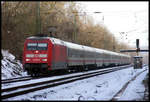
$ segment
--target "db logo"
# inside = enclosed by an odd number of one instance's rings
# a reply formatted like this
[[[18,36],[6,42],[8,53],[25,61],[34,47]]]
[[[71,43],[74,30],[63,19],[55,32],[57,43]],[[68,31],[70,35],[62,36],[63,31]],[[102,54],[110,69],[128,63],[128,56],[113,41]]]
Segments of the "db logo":
[[[40,59],[33,59],[33,61],[40,61]]]

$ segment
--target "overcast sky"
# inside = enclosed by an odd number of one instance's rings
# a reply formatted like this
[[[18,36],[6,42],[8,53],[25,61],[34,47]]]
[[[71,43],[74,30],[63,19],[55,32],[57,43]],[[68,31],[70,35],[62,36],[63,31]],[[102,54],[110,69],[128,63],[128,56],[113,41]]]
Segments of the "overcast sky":
[[[97,1],[93,2],[76,2],[80,4],[81,4],[86,13],[94,18],[94,22],[100,24],[104,24],[109,30],[109,31],[113,33],[119,41],[122,41],[129,44],[130,46],[135,47],[136,45],[135,46],[136,39],[140,39],[140,47],[147,46],[148,46],[149,39],[148,36],[148,2],[119,2],[115,1],[111,2],[99,2]],[[118,33],[121,32],[128,32],[124,34],[122,34]],[[92,12],[103,12],[101,13],[94,13]],[[104,17],[104,21],[103,19]]]

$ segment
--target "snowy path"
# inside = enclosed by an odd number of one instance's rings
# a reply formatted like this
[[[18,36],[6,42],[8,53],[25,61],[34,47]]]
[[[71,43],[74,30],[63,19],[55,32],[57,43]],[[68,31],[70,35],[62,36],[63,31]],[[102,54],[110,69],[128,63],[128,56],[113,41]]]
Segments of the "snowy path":
[[[128,86],[122,95],[118,100],[134,100],[138,101],[139,99],[139,101],[144,97],[144,93],[145,89],[143,83],[142,85],[142,81],[143,81],[145,77],[148,72],[148,70],[144,72],[139,75],[136,79],[137,80],[135,80],[128,85]]]
[[[127,96],[126,95],[124,99],[120,98],[121,97],[124,95],[121,95],[127,93],[125,94],[130,96],[131,95],[132,97],[132,94],[128,94],[132,92],[128,92],[132,90],[128,90],[127,92],[124,90],[127,90],[129,86],[132,82],[133,82],[134,83],[134,84],[133,84],[135,88],[136,85],[137,84],[139,84],[141,83],[137,83],[135,84],[135,82],[132,81],[134,81],[138,79],[135,79],[144,73],[145,72],[146,73],[148,73],[144,71],[148,71],[146,69],[142,71],[137,74],[135,75],[137,76],[135,76],[125,84],[121,90],[114,96],[112,100],[116,101],[117,100],[121,100],[119,99],[124,100],[132,100],[137,99],[139,98],[129,99],[130,98],[126,99]],[[142,83],[143,82],[141,81],[145,79],[144,78],[143,76],[143,79],[137,81],[140,82]],[[144,88],[145,87],[141,87],[143,90]],[[144,90],[143,91],[143,97],[144,95]],[[147,75],[143,75],[145,76]]]

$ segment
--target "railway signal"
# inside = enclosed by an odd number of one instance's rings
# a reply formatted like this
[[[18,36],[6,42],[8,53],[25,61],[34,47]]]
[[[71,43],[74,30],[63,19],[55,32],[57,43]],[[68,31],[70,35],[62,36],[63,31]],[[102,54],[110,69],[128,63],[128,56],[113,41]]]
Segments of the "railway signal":
[[[148,52],[150,50],[141,50],[139,46],[139,39],[136,39],[136,49],[134,50],[120,50],[120,52],[136,52],[137,54],[138,55],[133,57],[134,61],[133,64],[134,62],[134,69],[142,68],[142,58],[144,57],[139,56],[139,52]]]

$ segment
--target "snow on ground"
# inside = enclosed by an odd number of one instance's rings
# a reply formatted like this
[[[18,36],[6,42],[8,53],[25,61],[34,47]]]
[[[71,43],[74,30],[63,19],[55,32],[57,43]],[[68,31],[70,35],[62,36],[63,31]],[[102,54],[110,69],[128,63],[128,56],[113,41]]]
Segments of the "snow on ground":
[[[136,70],[131,67],[130,68],[110,73],[97,76],[90,78],[77,81],[63,85],[61,85],[56,87],[44,89],[39,91],[32,92],[25,95],[17,96],[12,98],[6,99],[9,100],[50,100],[111,100],[114,95],[121,89],[126,82],[127,82],[138,73],[148,67],[144,67],[146,68]],[[144,71],[137,79],[136,77],[137,81],[133,81],[125,93],[120,99],[121,100],[132,100],[137,98],[138,99],[142,97],[141,94],[137,93],[138,92],[133,90],[137,90],[142,91],[144,90],[144,87],[140,84],[142,84],[141,81],[145,76],[148,72],[149,71]]]
[[[142,85],[142,81],[143,81],[145,77],[148,72],[147,70],[146,72],[144,72],[137,77],[136,80],[135,80],[130,84],[128,86],[125,91],[122,95],[118,100],[142,100],[144,95],[145,88],[143,84]]]
[[[3,58],[1,61],[1,79],[7,79],[16,77],[25,76],[27,75],[25,74],[27,73],[23,72],[23,68],[21,62],[20,61],[15,59],[15,56],[10,53],[8,52],[10,51],[5,50],[1,50],[1,51]]]

